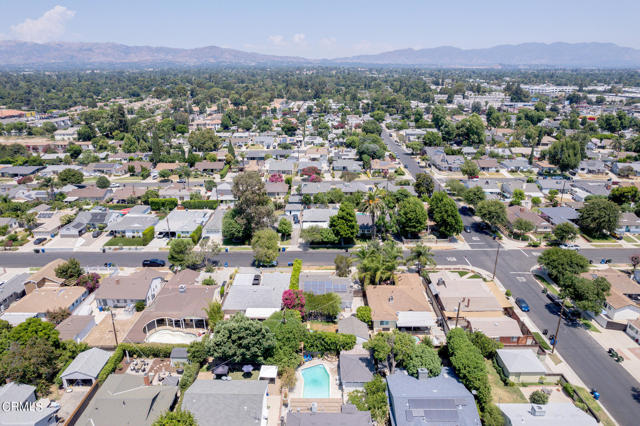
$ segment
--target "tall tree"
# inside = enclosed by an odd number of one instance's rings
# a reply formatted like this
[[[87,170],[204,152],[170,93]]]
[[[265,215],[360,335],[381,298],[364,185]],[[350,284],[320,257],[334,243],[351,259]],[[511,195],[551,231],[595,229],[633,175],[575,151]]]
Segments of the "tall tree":
[[[329,226],[333,233],[340,241],[341,245],[344,245],[345,241],[352,241],[357,236],[359,229],[355,213],[355,208],[350,202],[343,202],[340,206],[338,213],[330,218]]]
[[[414,264],[418,267],[418,271],[421,276],[422,270],[426,267],[431,265],[435,265],[435,261],[430,247],[426,246],[421,243],[419,243],[411,248],[409,255],[405,259],[405,264]]]
[[[379,213],[381,213],[384,209],[384,204],[383,199],[386,193],[387,192],[376,187],[373,191],[369,191],[365,196],[361,206],[362,211],[371,215],[372,223],[372,238],[376,239],[377,223],[376,219]]]

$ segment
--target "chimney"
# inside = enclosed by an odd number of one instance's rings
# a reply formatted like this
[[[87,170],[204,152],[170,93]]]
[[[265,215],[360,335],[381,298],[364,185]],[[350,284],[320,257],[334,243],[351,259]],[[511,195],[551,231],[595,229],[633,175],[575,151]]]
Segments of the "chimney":
[[[146,375],[145,373],[143,377],[144,381],[144,385],[146,386],[150,386],[151,383],[150,380],[148,372]]]
[[[392,303],[394,299],[392,294],[390,297],[389,295],[388,302],[391,303]]]
[[[418,380],[423,381],[428,379],[429,377],[429,370],[426,368],[418,368]]]
[[[180,293],[185,293],[186,291],[186,286],[184,284],[180,284],[178,287],[179,294]]]

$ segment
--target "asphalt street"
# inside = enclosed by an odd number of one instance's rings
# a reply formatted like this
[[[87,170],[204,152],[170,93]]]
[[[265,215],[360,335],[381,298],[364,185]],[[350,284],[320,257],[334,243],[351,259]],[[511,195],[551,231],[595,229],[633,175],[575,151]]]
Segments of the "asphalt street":
[[[558,335],[557,351],[561,354],[588,387],[597,389],[601,396],[601,401],[617,422],[623,425],[635,425],[640,423],[640,383],[621,366],[612,360],[601,346],[581,327],[562,321]],[[558,319],[558,310],[541,291],[541,288],[529,271],[537,264],[537,256],[543,251],[538,249],[510,250],[501,249],[496,269],[496,276],[505,287],[511,290],[513,297],[523,297],[532,309],[527,315],[540,330],[548,329],[550,334],[555,333]],[[464,225],[471,225],[471,233],[465,233],[465,239],[474,251],[436,252],[436,260],[439,265],[446,264],[457,265],[466,263],[493,272],[498,243],[479,229],[470,215],[462,215]],[[585,249],[580,252],[596,264],[603,258],[612,259],[614,263],[629,263],[630,256],[639,253],[639,249]],[[413,157],[391,139],[385,130],[382,136],[387,146],[396,156],[413,176],[425,170],[420,167]],[[436,189],[442,189],[442,184],[436,181]]]

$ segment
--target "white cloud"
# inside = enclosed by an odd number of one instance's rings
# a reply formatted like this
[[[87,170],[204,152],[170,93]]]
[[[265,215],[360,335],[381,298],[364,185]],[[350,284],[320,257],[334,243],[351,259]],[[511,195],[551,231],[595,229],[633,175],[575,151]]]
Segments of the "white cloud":
[[[269,41],[274,45],[278,46],[282,46],[286,44],[284,38],[284,36],[280,35],[272,35],[268,37]]]
[[[337,40],[333,37],[325,37],[320,40],[320,44],[325,47],[331,47],[335,45]]]
[[[298,34],[294,34],[293,38],[293,42],[296,44],[301,45],[306,43],[305,38],[305,34],[301,33],[296,33]]]
[[[24,22],[10,27],[13,36],[20,40],[42,43],[56,40],[65,33],[66,25],[68,21],[74,17],[76,12],[68,9],[63,6],[58,5],[43,14],[42,16],[36,19],[27,18]]]

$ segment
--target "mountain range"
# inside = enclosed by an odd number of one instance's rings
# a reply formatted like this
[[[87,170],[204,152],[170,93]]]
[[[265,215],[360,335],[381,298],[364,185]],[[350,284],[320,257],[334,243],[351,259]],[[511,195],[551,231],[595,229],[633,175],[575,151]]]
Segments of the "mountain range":
[[[43,44],[19,41],[0,41],[0,68],[40,68],[129,67],[134,68],[164,66],[189,67],[223,65],[254,66],[281,65],[357,65],[423,67],[465,67],[488,68],[512,67],[560,68],[627,68],[640,67],[640,49],[619,46],[611,43],[527,43],[515,45],[503,45],[478,49],[463,49],[447,46],[422,49],[402,49],[375,54],[329,59],[310,59],[301,57],[268,55],[214,46],[188,49],[144,46],[130,46],[113,43],[85,43],[55,42]]]

